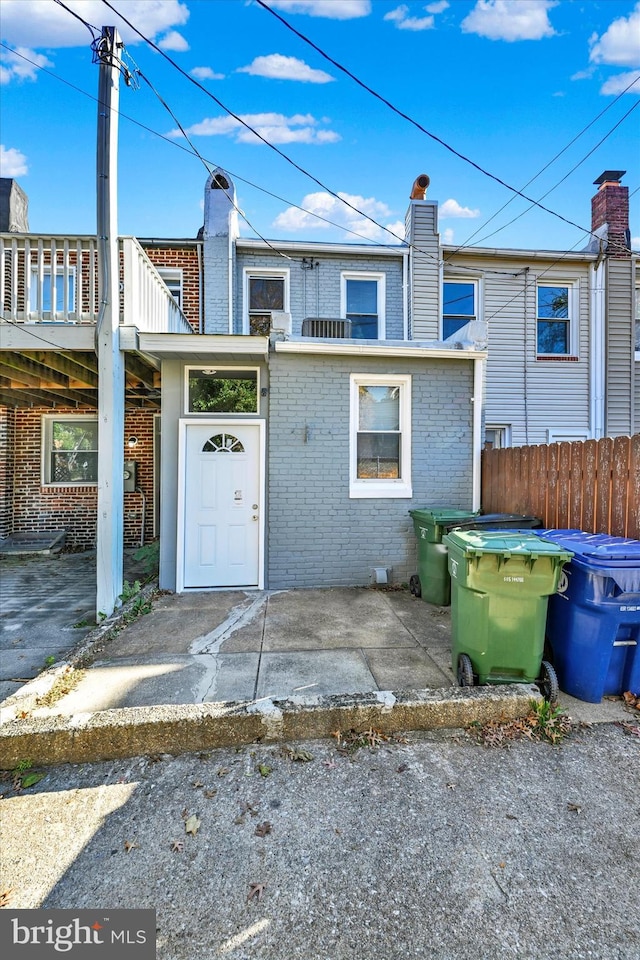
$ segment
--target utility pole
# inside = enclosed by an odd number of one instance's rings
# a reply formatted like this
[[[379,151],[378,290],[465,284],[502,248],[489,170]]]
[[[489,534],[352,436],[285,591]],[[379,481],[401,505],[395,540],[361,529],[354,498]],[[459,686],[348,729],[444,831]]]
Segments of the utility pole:
[[[112,613],[122,592],[123,580],[123,494],[124,404],[124,357],[119,344],[120,286],[119,246],[117,220],[117,157],[120,56],[123,46],[115,27],[103,27],[101,38],[95,45],[96,60],[99,64],[98,122],[97,127],[97,229],[99,312],[96,333],[96,348],[98,359],[98,489],[97,518],[97,581],[96,612],[98,621]]]

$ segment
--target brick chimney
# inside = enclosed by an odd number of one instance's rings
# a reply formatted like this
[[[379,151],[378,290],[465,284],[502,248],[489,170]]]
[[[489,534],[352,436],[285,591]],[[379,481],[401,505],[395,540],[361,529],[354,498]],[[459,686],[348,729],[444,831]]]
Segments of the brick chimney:
[[[630,253],[629,204],[629,189],[619,182],[627,171],[605,170],[594,183],[599,189],[592,199],[592,232],[597,232],[606,242],[605,250],[608,257],[628,257]]]

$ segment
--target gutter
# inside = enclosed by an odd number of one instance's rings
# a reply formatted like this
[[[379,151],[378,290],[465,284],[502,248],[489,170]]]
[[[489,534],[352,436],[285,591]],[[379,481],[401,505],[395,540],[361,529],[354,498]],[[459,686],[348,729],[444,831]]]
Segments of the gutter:
[[[430,346],[426,344],[420,346],[418,341],[398,341],[395,345],[388,341],[384,343],[379,342],[329,341],[322,341],[313,337],[304,342],[291,340],[277,341],[273,345],[275,352],[302,354],[383,357],[424,358],[455,360],[469,360],[486,359],[488,352],[471,349],[448,349],[439,345]]]

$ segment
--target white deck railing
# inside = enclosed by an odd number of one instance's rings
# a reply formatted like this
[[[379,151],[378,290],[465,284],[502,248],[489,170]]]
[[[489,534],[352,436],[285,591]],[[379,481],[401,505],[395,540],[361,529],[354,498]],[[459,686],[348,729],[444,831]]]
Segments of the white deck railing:
[[[0,234],[0,298],[1,320],[16,323],[96,324],[99,309],[97,241],[95,237],[18,234]],[[133,325],[146,332],[194,332],[151,262],[135,238],[127,237],[120,240],[121,281],[120,322]]]

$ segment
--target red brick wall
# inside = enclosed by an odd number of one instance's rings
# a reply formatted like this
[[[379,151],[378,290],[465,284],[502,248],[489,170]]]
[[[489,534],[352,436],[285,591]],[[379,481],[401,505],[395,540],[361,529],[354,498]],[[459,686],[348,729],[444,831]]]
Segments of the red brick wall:
[[[174,247],[145,245],[145,251],[151,262],[158,267],[165,267],[178,268],[182,270],[182,310],[195,332],[199,332],[200,302],[200,272],[198,260],[198,251],[194,246],[182,247],[178,245]]]
[[[12,515],[13,483],[13,443],[14,409],[0,406],[0,539],[4,539],[12,533],[13,526]]]
[[[629,249],[627,243],[629,224],[629,188],[615,183],[602,184],[592,200],[592,230],[594,231],[604,223],[609,224],[607,255],[613,257],[629,257]]]
[[[97,486],[51,487],[41,484],[41,442],[42,414],[54,412],[48,408],[16,409],[13,453],[11,457],[11,443],[7,444],[9,457],[13,462],[5,477],[5,501],[7,488],[13,480],[13,520],[11,532],[66,530],[66,545],[87,548],[95,546],[96,528]],[[145,526],[145,542],[153,537],[153,411],[127,411],[125,417],[125,443],[122,459],[135,460],[138,465],[138,484],[146,497]],[[137,546],[140,542],[142,518],[142,496],[138,493],[126,493],[124,499],[124,546]],[[60,408],[54,410],[57,416],[70,416],[78,412],[73,408]],[[138,444],[133,448],[127,447],[127,438],[137,436]],[[3,501],[2,484],[2,470],[0,466],[0,512]],[[0,436],[2,428],[2,420],[0,416]]]

